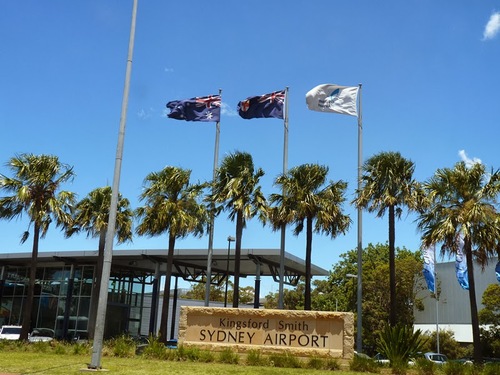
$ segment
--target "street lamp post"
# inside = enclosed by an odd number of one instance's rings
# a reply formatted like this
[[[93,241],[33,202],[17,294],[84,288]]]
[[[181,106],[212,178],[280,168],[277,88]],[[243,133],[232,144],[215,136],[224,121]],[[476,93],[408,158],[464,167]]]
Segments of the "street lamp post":
[[[229,235],[227,239],[228,243],[227,261],[226,272],[226,281],[225,290],[224,307],[227,307],[227,297],[228,292],[229,272],[229,268],[230,250],[231,242],[233,242],[236,240],[235,237]]]
[[[360,285],[360,279],[357,274],[352,274],[348,273],[345,277],[350,278],[357,279],[357,285],[358,289],[357,298],[357,326],[356,347],[358,352],[361,353],[362,351],[362,320],[361,316],[362,312],[362,302],[361,300],[359,291],[361,286]]]

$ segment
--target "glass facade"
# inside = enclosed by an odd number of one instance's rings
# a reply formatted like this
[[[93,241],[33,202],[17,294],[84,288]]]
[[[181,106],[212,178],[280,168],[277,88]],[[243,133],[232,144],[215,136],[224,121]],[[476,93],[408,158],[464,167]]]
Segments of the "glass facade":
[[[31,330],[35,328],[47,328],[54,331],[55,337],[60,338],[64,337],[71,338],[77,337],[86,338],[88,334],[88,325],[92,296],[94,272],[94,265],[45,266],[37,268],[37,274]],[[109,282],[107,316],[105,330],[105,337],[110,337],[125,333],[140,335],[143,315],[149,308],[145,310],[143,305],[145,289],[149,289],[153,278],[147,274],[139,274],[131,270],[112,270]],[[0,288],[0,325],[22,325],[23,302],[27,294],[27,288],[29,276],[29,267],[20,267],[8,266],[4,271],[3,288]]]

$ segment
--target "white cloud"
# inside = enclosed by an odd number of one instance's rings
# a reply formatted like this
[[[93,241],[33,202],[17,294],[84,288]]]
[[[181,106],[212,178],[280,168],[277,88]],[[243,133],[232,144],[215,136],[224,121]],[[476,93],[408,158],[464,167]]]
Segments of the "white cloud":
[[[483,34],[483,40],[493,39],[499,32],[500,30],[500,12],[494,12],[490,17],[489,21],[488,22],[485,27]]]
[[[460,150],[458,153],[462,161],[464,161],[467,167],[471,167],[475,164],[480,164],[483,162],[478,158],[469,158],[466,153],[465,150]]]
[[[221,104],[221,114],[229,116],[237,116],[238,114],[238,112],[230,107],[227,103],[223,102]]]
[[[164,70],[166,73],[170,73],[174,72],[174,69],[172,68],[165,67]]]
[[[154,111],[153,108],[148,108],[150,109],[140,109],[137,113],[137,117],[142,120],[145,120],[149,119],[152,115]]]

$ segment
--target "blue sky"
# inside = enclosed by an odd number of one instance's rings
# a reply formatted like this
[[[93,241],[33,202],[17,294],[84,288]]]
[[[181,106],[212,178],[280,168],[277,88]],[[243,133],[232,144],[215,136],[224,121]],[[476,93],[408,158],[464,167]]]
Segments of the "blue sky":
[[[242,120],[235,111],[239,100],[289,87],[289,168],[304,163],[322,163],[330,168],[329,179],[348,181],[347,201],[353,200],[357,170],[357,121],[355,117],[308,111],[304,94],[317,85],[329,82],[352,87],[362,83],[363,160],[382,151],[396,151],[416,163],[415,179],[426,180],[439,168],[452,166],[460,160],[479,160],[489,168],[500,168],[498,149],[499,99],[500,22],[499,1],[433,1],[429,0],[389,1],[269,1],[237,2],[228,0],[176,2],[139,0],[139,4],[120,190],[136,208],[144,176],[169,164],[192,170],[193,181],[211,180],[213,169],[215,123],[186,123],[166,118],[166,101],[215,94],[222,88],[223,111],[221,124],[219,160],[235,149],[253,154],[255,164],[266,171],[261,184],[266,195],[276,191],[272,183],[283,167],[283,121],[278,119]],[[128,47],[132,0],[25,0],[4,2],[0,16],[0,126],[1,132],[0,173],[11,175],[5,164],[16,153],[56,154],[62,162],[74,166],[75,180],[63,187],[83,198],[94,188],[112,183]],[[350,232],[333,240],[318,235],[313,238],[313,262],[329,270],[340,254],[356,247],[356,210],[347,203],[344,209],[354,220]],[[40,244],[40,251],[96,250],[98,241],[81,236],[67,239],[54,227]],[[0,221],[0,252],[31,252],[31,242],[20,245],[19,240],[28,223],[24,217],[14,222]],[[243,248],[279,248],[280,236],[253,219],[243,233]],[[363,212],[363,244],[387,242],[387,219]],[[416,250],[421,240],[412,216],[404,216],[396,225],[396,245]],[[234,226],[223,213],[215,225],[214,248],[227,248],[227,235],[234,235]],[[167,248],[167,236],[154,238],[136,237],[132,243],[114,249]],[[287,235],[287,252],[304,257],[305,235]],[[207,248],[208,238],[178,240],[177,248]],[[265,280],[262,289],[277,291],[277,285]]]

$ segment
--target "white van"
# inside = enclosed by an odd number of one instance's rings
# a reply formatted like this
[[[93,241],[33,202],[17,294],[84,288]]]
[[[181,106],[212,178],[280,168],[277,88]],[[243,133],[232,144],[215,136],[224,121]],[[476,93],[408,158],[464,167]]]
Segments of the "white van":
[[[13,340],[18,340],[20,336],[22,326],[6,325],[5,325],[0,328],[0,339]]]

